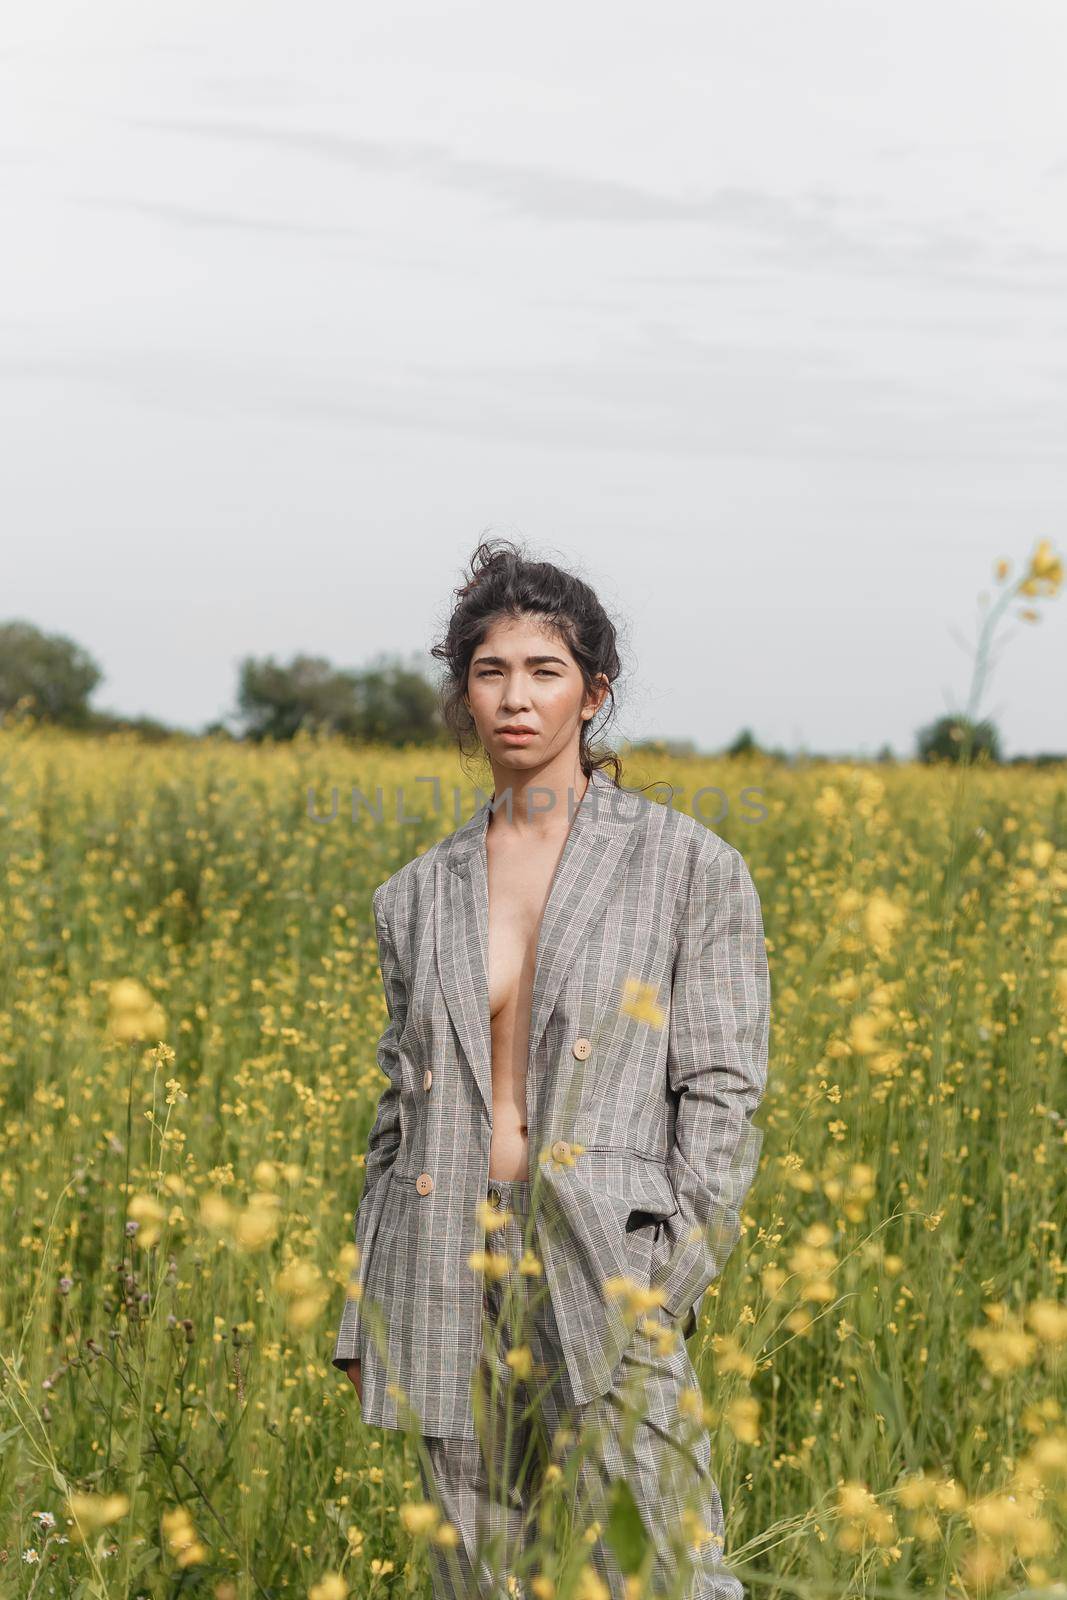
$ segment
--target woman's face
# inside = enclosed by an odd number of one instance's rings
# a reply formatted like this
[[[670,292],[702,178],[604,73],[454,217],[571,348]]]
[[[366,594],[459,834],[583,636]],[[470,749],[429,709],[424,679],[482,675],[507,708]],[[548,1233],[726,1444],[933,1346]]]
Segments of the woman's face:
[[[571,747],[576,757],[581,726],[595,714],[608,691],[606,682],[595,692],[587,695],[580,670],[566,643],[530,618],[506,619],[493,624],[470,662],[466,700],[481,740],[495,768],[524,772],[538,768]],[[524,737],[509,736],[504,730],[511,725],[531,731]]]

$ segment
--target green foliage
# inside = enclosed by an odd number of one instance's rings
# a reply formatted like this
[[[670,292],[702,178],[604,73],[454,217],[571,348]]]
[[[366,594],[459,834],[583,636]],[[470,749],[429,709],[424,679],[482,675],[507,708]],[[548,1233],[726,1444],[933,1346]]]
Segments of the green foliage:
[[[45,633],[32,623],[16,620],[0,624],[0,715],[19,709],[29,712],[38,721],[51,722],[71,727],[85,727],[91,719],[87,701],[103,676],[101,669],[83,648],[64,635]]]
[[[605,1529],[605,1538],[614,1551],[622,1571],[627,1577],[640,1571],[650,1542],[630,1485],[626,1479],[616,1479],[612,1484],[609,1515]]]
[[[300,729],[400,747],[407,743],[431,743],[441,735],[434,687],[419,672],[400,663],[380,662],[362,671],[335,668],[326,658],[297,655],[285,666],[271,657],[262,660],[246,657],[239,668],[238,704],[245,735],[255,741],[269,738],[278,741],[291,739]]]
[[[916,740],[917,758],[924,762],[942,761],[958,764],[981,760],[996,764],[1001,760],[998,735],[995,726],[987,720],[975,723],[963,715],[946,715],[920,730]]]

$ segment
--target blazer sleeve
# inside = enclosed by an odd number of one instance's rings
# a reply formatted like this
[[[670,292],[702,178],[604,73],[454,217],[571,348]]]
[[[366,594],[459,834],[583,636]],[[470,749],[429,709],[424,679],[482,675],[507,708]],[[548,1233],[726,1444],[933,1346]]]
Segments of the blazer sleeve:
[[[373,906],[381,973],[389,1020],[377,1046],[377,1062],[389,1081],[381,1094],[366,1146],[365,1179],[354,1222],[354,1237],[359,1250],[359,1259],[350,1281],[332,1363],[341,1367],[360,1356],[360,1296],[351,1294],[352,1285],[362,1285],[368,1250],[378,1218],[381,1196],[378,1192],[382,1178],[396,1157],[400,1142],[400,1107],[401,1069],[398,1045],[407,1018],[408,996],[395,945],[381,901],[381,887],[374,893]]]
[[[685,1337],[693,1331],[704,1292],[719,1273],[741,1233],[740,1208],[755,1176],[764,1133],[751,1120],[766,1087],[771,990],[760,900],[744,858],[734,847],[723,841],[697,872],[679,938],[672,976],[667,1062],[670,1090],[675,1102],[674,1137],[667,1168],[680,1209],[664,1223],[671,1255],[653,1274],[652,1286],[664,1290],[667,1314],[685,1318]]]
[[[384,1172],[395,1157],[400,1141],[400,1066],[398,1044],[406,1024],[408,996],[391,931],[381,903],[381,888],[375,891],[373,902],[380,967],[389,1021],[377,1045],[377,1061],[388,1082],[379,1100],[375,1118],[368,1138],[365,1162],[365,1181],[359,1208],[361,1213]]]

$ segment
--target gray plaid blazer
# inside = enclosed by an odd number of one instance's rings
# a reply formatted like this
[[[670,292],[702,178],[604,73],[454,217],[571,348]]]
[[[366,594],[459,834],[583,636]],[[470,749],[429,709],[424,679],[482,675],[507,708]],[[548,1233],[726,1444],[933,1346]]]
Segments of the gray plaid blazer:
[[[530,1179],[535,1188],[537,1249],[560,1337],[564,1399],[574,1406],[606,1392],[630,1335],[619,1304],[602,1290],[605,1280],[620,1274],[664,1290],[664,1308],[691,1334],[702,1298],[741,1233],[740,1206],[754,1178],[763,1135],[751,1119],[765,1089],[771,995],[760,900],[742,855],[700,821],[594,774],[572,820],[543,914],[536,955],[527,1079]],[[487,800],[468,822],[405,865],[374,892],[373,907],[389,1021],[376,1055],[387,1081],[369,1138],[354,1235],[361,1253],[337,1334],[334,1365],[362,1358],[362,1419],[387,1429],[413,1425],[426,1436],[475,1437],[469,1389],[481,1343],[482,1277],[467,1261],[486,1241],[476,1210],[486,1194],[493,1115],[487,961],[488,923],[487,826],[495,800]],[[621,1005],[631,978],[656,1000],[651,1012]]]

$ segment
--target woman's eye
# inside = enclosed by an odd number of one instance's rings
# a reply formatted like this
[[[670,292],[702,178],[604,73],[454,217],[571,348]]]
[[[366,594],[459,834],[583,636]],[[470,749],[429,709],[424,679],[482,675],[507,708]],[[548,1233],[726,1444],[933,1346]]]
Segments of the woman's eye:
[[[480,669],[476,675],[479,679],[494,675],[498,675],[500,669]],[[537,669],[538,673],[544,674],[556,678],[559,674],[555,670],[546,668]]]

